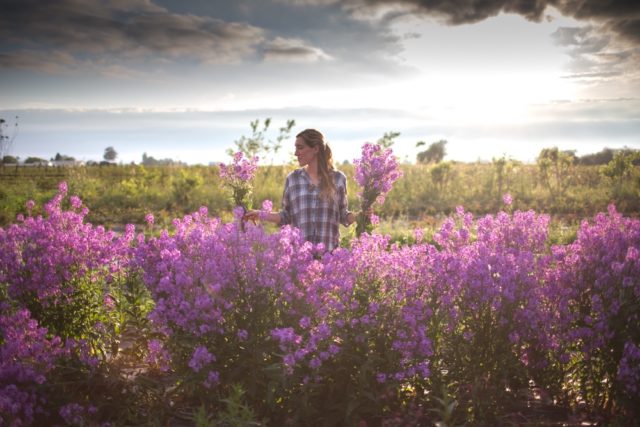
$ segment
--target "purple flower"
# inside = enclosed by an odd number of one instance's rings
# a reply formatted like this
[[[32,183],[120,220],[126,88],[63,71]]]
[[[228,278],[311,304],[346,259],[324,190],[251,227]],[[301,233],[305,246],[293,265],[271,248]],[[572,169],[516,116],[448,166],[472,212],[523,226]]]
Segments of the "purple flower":
[[[209,372],[205,381],[204,380],[204,385],[206,388],[210,388],[215,386],[219,384],[220,382],[220,373],[216,371],[209,371]]]
[[[247,159],[242,152],[236,152],[233,157],[233,161],[230,166],[220,162],[219,169],[219,175],[223,183],[232,190],[232,197],[236,206],[246,206],[247,200],[252,188],[251,182],[253,179],[258,168],[258,156],[251,159]]]
[[[354,160],[355,170],[355,180],[362,188],[360,195],[363,199],[363,203],[369,206],[379,197],[384,197],[391,189],[393,184],[398,178],[402,176],[397,160],[390,148],[384,149],[378,144],[365,143],[362,148],[362,158]]]
[[[387,193],[391,190],[394,182],[402,176],[397,159],[390,148],[384,149],[378,144],[365,143],[362,148],[362,158],[354,160],[355,170],[354,175],[356,182],[360,185],[361,189],[358,196],[361,200],[362,212],[356,232],[358,236],[367,229],[369,224],[373,222],[375,218],[365,218],[364,212],[366,212],[372,207],[374,203],[383,204]]]
[[[145,215],[145,222],[150,226],[152,226],[154,223],[155,219],[153,214],[151,213],[149,213]]]
[[[103,299],[104,307],[105,305],[106,309],[110,311],[114,309],[115,307],[115,302],[113,298],[109,295],[105,295]]]
[[[314,370],[319,368],[322,364],[321,360],[319,358],[315,357],[310,360],[309,365]]]
[[[85,408],[81,405],[76,403],[71,403],[62,407],[59,412],[60,415],[65,421],[68,425],[75,425],[80,426],[84,425],[85,421],[84,416],[85,412]]]
[[[70,197],[70,203],[73,209],[79,209],[82,205],[82,201],[79,197],[74,195]]]
[[[260,218],[264,220],[268,217],[268,216],[272,211],[273,207],[273,203],[269,200],[264,200],[262,204],[261,210],[259,214]]]
[[[148,353],[146,358],[146,362],[151,366],[158,369],[163,372],[167,372],[170,368],[169,363],[171,358],[167,350],[165,350],[161,341],[156,339],[151,339],[148,344]]]
[[[301,328],[306,329],[311,325],[311,321],[309,317],[307,315],[300,320],[299,324]]]
[[[194,372],[199,372],[202,368],[215,360],[215,356],[212,355],[205,346],[200,345],[196,348],[188,365]]]
[[[283,363],[287,366],[294,366],[295,364],[295,356],[291,354],[288,354],[283,357]]]
[[[237,335],[239,340],[241,341],[245,341],[247,340],[249,335],[248,331],[241,329],[242,330],[238,330]]]

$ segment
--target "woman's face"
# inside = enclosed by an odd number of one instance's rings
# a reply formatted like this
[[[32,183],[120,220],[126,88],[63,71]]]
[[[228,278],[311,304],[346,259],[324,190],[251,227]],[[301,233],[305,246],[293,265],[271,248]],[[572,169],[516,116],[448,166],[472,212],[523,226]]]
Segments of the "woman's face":
[[[295,155],[297,158],[300,166],[305,166],[315,161],[317,157],[319,151],[319,147],[311,147],[307,144],[303,138],[297,137],[295,144]]]

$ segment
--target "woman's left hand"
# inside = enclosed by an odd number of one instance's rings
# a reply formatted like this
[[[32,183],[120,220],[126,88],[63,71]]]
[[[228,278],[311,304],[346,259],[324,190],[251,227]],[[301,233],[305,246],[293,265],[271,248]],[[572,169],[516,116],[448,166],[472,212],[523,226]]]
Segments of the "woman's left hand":
[[[256,225],[256,221],[260,219],[260,211],[252,210],[247,212],[243,215],[242,219],[244,222],[248,221],[252,221]]]

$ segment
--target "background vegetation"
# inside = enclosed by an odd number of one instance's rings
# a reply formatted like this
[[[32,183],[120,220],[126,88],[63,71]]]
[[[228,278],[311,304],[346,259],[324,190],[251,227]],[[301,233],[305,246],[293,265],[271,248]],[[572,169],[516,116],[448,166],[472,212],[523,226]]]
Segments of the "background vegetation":
[[[620,152],[604,165],[580,164],[567,154],[555,149],[542,150],[536,164],[526,164],[506,158],[495,159],[489,163],[460,163],[445,161],[402,165],[403,177],[398,180],[378,215],[382,218],[381,230],[396,230],[391,234],[411,234],[411,228],[435,226],[441,218],[454,212],[458,205],[478,216],[495,212],[503,206],[502,197],[507,192],[513,197],[513,208],[551,214],[557,220],[570,225],[606,209],[608,204],[615,203],[620,212],[635,217],[640,211],[640,169],[636,164],[636,152]],[[228,218],[232,209],[232,203],[218,176],[219,168],[214,166],[159,165],[154,166],[113,164],[69,167],[22,167],[6,165],[0,168],[0,227],[12,223],[30,199],[40,205],[54,196],[59,182],[65,181],[91,209],[87,221],[116,228],[126,223],[143,224],[146,213],[153,212],[158,225],[165,226],[174,218],[207,206],[211,215]],[[270,199],[277,208],[280,203],[284,178],[295,166],[291,164],[260,166],[253,194],[253,206],[259,206],[263,200]],[[352,210],[359,208],[358,189],[353,179],[353,165],[342,164],[337,166],[349,177],[349,204]]]

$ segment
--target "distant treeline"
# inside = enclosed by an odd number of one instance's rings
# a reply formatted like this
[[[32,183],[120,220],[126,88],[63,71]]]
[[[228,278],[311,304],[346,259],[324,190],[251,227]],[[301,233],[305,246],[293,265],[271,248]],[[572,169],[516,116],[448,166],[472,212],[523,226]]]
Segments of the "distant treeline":
[[[626,148],[618,149],[605,148],[596,153],[592,153],[580,156],[576,156],[576,150],[563,150],[561,153],[572,158],[574,163],[578,165],[605,165],[612,161],[617,154],[630,155],[639,152],[636,149]],[[428,149],[420,152],[416,156],[416,163],[438,163],[442,161],[446,155],[446,140],[441,140],[430,145]],[[57,154],[48,161],[40,157],[30,156],[24,159],[23,164],[40,164],[45,165],[51,162],[79,162],[73,156],[56,153]],[[187,165],[183,162],[169,158],[161,159],[157,159],[149,155],[145,152],[142,156],[141,165],[148,166]],[[20,159],[14,156],[6,155],[1,160],[0,164],[5,165],[15,165],[20,163]],[[99,162],[95,161],[80,162],[88,166],[109,165],[115,165],[113,161],[104,160]],[[399,132],[385,135],[389,141],[388,146],[393,145],[393,138],[398,136]],[[426,144],[423,142],[418,142],[415,147],[419,147]],[[546,151],[554,149],[543,149],[540,154],[542,156]],[[635,159],[634,164],[640,164],[640,159]],[[249,152],[246,154],[253,155],[258,154],[255,152]],[[380,141],[385,141],[384,136]]]
[[[605,148],[599,152],[578,156],[575,155],[575,150],[566,151],[564,152],[574,157],[577,164],[584,165],[605,165],[611,162],[616,154],[625,156],[634,154],[638,151],[630,148],[616,149]],[[634,164],[636,165],[640,164],[640,158],[634,159]]]

